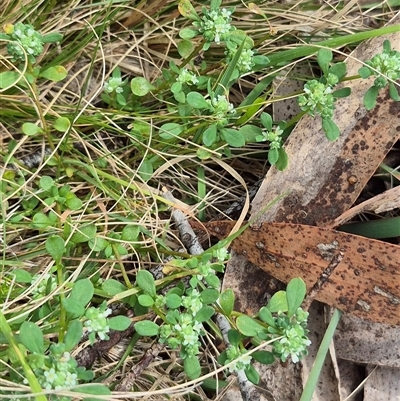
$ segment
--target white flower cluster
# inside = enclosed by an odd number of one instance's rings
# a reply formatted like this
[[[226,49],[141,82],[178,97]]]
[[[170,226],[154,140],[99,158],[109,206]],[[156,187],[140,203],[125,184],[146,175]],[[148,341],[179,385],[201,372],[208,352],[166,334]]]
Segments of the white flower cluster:
[[[300,360],[301,356],[307,354],[307,348],[311,343],[307,336],[306,324],[307,324],[308,313],[299,308],[296,313],[291,319],[285,313],[279,312],[276,319],[277,335],[282,336],[285,336],[273,344],[274,351],[284,363],[290,355],[293,362],[296,363]]]
[[[245,349],[242,353],[237,347],[231,346],[226,350],[227,359],[224,364],[226,364],[234,360],[236,360],[237,361],[228,368],[231,373],[236,372],[240,370],[245,370],[251,363],[252,359],[251,355],[241,355],[247,352]]]
[[[89,338],[93,343],[96,333],[101,340],[109,339],[107,334],[110,330],[108,324],[107,317],[112,313],[111,309],[107,309],[104,302],[99,308],[91,307],[86,310],[85,317],[84,325],[90,334],[89,333]]]
[[[218,44],[226,39],[227,35],[233,30],[235,29],[231,24],[231,17],[232,11],[231,11],[224,8],[220,9],[209,10],[203,9],[204,14],[201,21],[193,23],[199,30],[203,35],[207,42],[214,42]]]
[[[236,112],[232,103],[230,103],[225,95],[218,95],[218,96],[211,99],[207,99],[207,100],[214,115],[218,120],[226,120],[227,115],[229,114],[233,114]]]
[[[372,73],[378,77],[375,81],[375,85],[381,88],[387,86],[387,81],[386,77],[391,80],[395,81],[400,78],[400,52],[396,51],[385,51],[381,54],[375,55],[371,60],[366,62],[369,66],[373,68]]]
[[[77,366],[77,362],[71,356],[69,352],[65,352],[65,344],[53,344],[50,348],[50,352],[47,363],[46,362],[41,375],[37,375],[41,385],[44,389],[49,390],[53,389],[58,390],[78,385]]]
[[[108,81],[105,82],[104,86],[104,90],[108,93],[114,93],[112,92],[118,93],[122,93],[123,91],[123,82],[121,77],[110,77]]]
[[[41,298],[45,296],[46,294],[51,292],[56,289],[57,285],[57,282],[55,277],[48,273],[43,276],[41,276],[37,274],[32,277],[31,284],[34,285],[38,282],[38,286],[33,289],[32,292],[33,298]]]
[[[282,138],[283,130],[278,126],[272,131],[264,130],[262,131],[262,135],[257,136],[256,138],[257,142],[261,142],[268,141],[270,142],[270,148],[273,149],[280,149],[282,145]]]
[[[43,40],[41,34],[35,30],[32,25],[20,23],[16,23],[15,25],[9,24],[4,27],[5,33],[9,35],[11,39],[16,42],[8,42],[7,49],[8,53],[13,57],[13,61],[25,60],[25,55],[22,49],[23,48],[27,54],[30,62],[34,63],[36,59],[35,58],[43,52]]]
[[[333,117],[334,107],[334,99],[332,93],[332,86],[328,83],[324,84],[316,80],[311,80],[304,85],[304,89],[305,95],[300,96],[298,99],[298,103],[300,107],[303,111],[307,111],[310,115],[319,114],[324,118],[329,119]]]
[[[199,338],[203,325],[194,319],[195,316],[202,307],[203,305],[200,298],[200,294],[197,290],[193,289],[189,295],[182,297],[182,306],[186,308],[186,313],[180,313],[176,310],[175,317],[176,323],[164,324],[160,329],[160,343],[166,343],[172,350],[182,346],[181,351],[182,357],[189,356],[194,356],[198,354],[200,345]]]
[[[191,72],[185,68],[182,68],[177,78],[176,79],[177,82],[189,84],[197,84],[198,82],[198,80],[196,76],[193,72]]]

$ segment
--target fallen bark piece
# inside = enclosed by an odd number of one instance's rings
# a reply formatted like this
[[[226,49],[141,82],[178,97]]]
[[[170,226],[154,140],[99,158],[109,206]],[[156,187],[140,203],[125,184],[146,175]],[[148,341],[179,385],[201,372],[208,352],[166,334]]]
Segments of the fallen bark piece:
[[[400,247],[389,243],[318,227],[287,223],[264,223],[245,230],[232,244],[232,248],[238,253],[243,255],[250,261],[282,282],[287,283],[294,277],[301,277],[305,282],[309,291],[323,277],[334,258],[341,254],[340,261],[326,280],[322,280],[320,290],[316,291],[315,299],[346,312],[368,320],[389,324],[400,325]],[[211,233],[221,239],[226,238],[236,221],[219,221],[207,223],[207,228]]]
[[[394,187],[380,194],[357,205],[346,211],[341,215],[335,219],[332,223],[326,226],[326,228],[331,228],[339,226],[343,224],[349,220],[353,217],[362,212],[366,212],[381,213],[398,208],[400,208],[400,186]]]

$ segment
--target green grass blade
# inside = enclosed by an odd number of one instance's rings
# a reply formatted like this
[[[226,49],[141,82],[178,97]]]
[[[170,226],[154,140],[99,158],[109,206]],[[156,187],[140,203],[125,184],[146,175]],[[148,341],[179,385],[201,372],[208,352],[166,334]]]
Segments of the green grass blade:
[[[333,338],[334,333],[339,322],[342,312],[335,308],[332,318],[326,331],[318,351],[315,361],[308,378],[301,397],[299,401],[311,401],[314,392],[318,382],[319,376],[329,349],[329,346]]]

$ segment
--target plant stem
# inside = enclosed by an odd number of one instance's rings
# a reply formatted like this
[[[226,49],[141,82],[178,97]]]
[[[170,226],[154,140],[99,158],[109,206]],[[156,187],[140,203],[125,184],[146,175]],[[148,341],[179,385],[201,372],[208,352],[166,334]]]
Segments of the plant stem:
[[[9,345],[13,350],[18,358],[21,365],[24,371],[27,380],[33,393],[42,393],[43,391],[34,373],[31,368],[28,364],[16,341],[11,328],[8,323],[4,315],[0,309],[0,324],[1,332],[3,332],[7,340]],[[37,401],[47,401],[46,395],[39,395],[35,397]]]

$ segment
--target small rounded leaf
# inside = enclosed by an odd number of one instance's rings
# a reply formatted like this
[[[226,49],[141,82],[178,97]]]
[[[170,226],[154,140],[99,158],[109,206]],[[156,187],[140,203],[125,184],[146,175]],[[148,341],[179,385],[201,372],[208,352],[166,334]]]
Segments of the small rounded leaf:
[[[45,70],[40,72],[39,76],[45,78],[54,82],[58,82],[63,80],[68,74],[68,71],[63,66],[60,65],[56,66],[50,67]]]
[[[271,298],[267,305],[267,308],[273,313],[275,313],[279,311],[286,312],[287,312],[288,308],[286,296],[286,292],[284,291],[277,291]]]
[[[69,129],[70,125],[70,122],[68,118],[66,117],[61,117],[57,118],[54,124],[54,128],[58,131],[61,132],[65,132]]]
[[[150,92],[150,91],[155,89],[157,88],[153,85],[146,79],[142,77],[136,77],[132,79],[131,83],[131,87],[132,93],[138,96],[144,96]]]
[[[258,332],[262,331],[265,328],[262,326],[253,319],[250,317],[246,315],[241,315],[237,318],[236,323],[237,327],[241,334],[248,337],[252,337],[256,336]]]
[[[136,277],[136,284],[146,293],[152,297],[155,298],[156,294],[156,290],[154,278],[152,274],[149,271],[145,270],[139,270]]]
[[[296,313],[297,310],[300,306],[303,301],[306,294],[306,286],[304,282],[301,278],[293,278],[288,284],[286,290],[286,296],[288,307],[288,316],[291,316]]]
[[[186,97],[187,99],[187,103],[191,106],[196,109],[209,109],[210,107],[209,103],[208,103],[204,97],[204,96],[197,92],[189,92]]]
[[[25,321],[22,324],[20,328],[20,340],[23,345],[31,352],[40,354],[44,354],[44,339],[43,334],[40,328],[34,323]]]
[[[138,300],[139,304],[145,307],[151,307],[154,303],[154,299],[148,295],[146,294],[141,294],[140,296],[139,294]]]
[[[212,125],[206,129],[203,133],[202,140],[204,145],[209,147],[215,143],[217,139],[217,129],[216,125]]]
[[[151,321],[147,320],[143,320],[134,324],[134,327],[137,333],[142,336],[153,336],[158,335],[159,331],[159,326],[155,323]]]
[[[60,262],[63,255],[66,249],[64,239],[57,235],[53,235],[47,239],[45,245],[46,249],[54,260],[58,263]]]
[[[37,124],[29,123],[24,123],[22,126],[22,130],[25,135],[30,136],[34,136],[38,134],[39,133],[44,133],[43,129],[36,125]]]
[[[241,147],[245,145],[245,139],[243,135],[240,131],[233,129],[225,128],[221,130],[221,134],[223,138],[227,143],[229,145],[233,147]]]
[[[255,352],[251,354],[252,358],[258,362],[264,364],[271,364],[275,361],[275,357],[274,356],[271,352],[265,351],[255,351]]]
[[[198,35],[198,31],[188,27],[187,27],[185,28],[184,28],[179,31],[179,35],[182,39],[186,39],[189,40],[193,38]]]
[[[74,320],[69,322],[67,331],[65,336],[64,341],[66,347],[66,351],[70,351],[78,344],[81,339],[83,334],[83,330],[82,323],[78,320]]]
[[[219,303],[225,315],[229,317],[231,314],[233,310],[234,306],[234,293],[232,289],[228,289],[221,293],[219,299]]]
[[[108,319],[108,324],[110,328],[110,329],[118,331],[123,331],[127,329],[130,325],[131,321],[128,317],[120,315]]]
[[[239,344],[241,340],[241,336],[239,332],[237,330],[231,329],[228,332],[228,338],[229,342],[232,346],[237,347]]]

